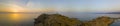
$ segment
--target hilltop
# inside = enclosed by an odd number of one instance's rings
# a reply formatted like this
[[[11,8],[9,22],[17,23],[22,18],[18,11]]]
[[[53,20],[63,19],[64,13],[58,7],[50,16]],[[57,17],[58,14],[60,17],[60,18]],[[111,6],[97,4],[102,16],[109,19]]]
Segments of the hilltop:
[[[63,15],[57,14],[42,14],[37,18],[35,19],[34,26],[108,26],[114,22],[115,20],[120,19],[120,18],[111,18],[106,16],[102,16],[97,18],[90,21],[81,21],[76,18],[71,18]]]

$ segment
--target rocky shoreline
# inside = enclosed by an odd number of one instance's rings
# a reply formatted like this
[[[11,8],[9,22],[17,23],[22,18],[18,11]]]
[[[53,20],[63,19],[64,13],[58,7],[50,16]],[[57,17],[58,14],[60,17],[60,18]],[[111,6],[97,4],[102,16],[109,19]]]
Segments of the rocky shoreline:
[[[113,23],[115,22],[113,21],[120,19],[120,18],[113,18],[105,16],[102,16],[97,18],[90,21],[81,21],[75,18],[71,18],[63,15],[57,14],[42,14],[37,18],[35,19],[34,26],[108,26],[112,24]]]

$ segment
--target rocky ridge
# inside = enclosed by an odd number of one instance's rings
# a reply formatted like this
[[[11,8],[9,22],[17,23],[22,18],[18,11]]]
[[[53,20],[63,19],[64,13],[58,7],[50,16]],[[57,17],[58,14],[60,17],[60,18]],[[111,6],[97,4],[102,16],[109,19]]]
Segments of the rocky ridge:
[[[111,18],[106,16],[102,16],[92,20],[93,21],[81,21],[75,18],[71,18],[58,14],[42,14],[37,18],[35,19],[34,26],[108,26],[114,22],[116,20],[120,19],[120,18]]]

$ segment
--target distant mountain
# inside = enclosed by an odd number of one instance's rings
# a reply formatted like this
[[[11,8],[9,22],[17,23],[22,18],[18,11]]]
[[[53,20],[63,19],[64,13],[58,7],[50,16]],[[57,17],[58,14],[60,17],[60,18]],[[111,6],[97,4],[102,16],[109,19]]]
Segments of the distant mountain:
[[[93,12],[96,14],[120,14],[120,12]]]
[[[120,14],[120,12],[108,12],[110,13],[106,13],[109,14]]]

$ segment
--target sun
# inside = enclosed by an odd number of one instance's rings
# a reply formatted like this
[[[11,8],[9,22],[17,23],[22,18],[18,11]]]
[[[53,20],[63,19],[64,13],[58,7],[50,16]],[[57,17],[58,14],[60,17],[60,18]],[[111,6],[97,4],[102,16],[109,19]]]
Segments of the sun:
[[[18,12],[20,11],[16,9],[12,9],[12,12]]]
[[[23,7],[13,4],[14,5],[10,5],[10,6],[9,9],[10,7],[10,12],[21,12],[25,9]]]

